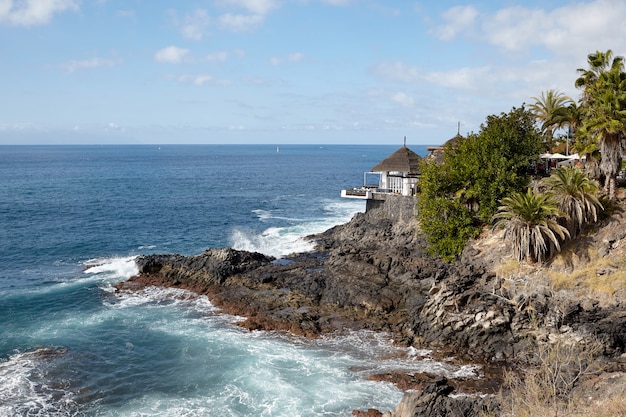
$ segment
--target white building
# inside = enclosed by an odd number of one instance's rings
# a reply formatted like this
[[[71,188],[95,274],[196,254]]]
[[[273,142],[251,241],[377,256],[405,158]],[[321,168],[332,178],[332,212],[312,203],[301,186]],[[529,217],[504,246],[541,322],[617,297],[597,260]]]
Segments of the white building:
[[[374,194],[390,194],[406,196],[411,196],[415,195],[419,176],[419,164],[421,157],[417,154],[406,147],[406,138],[404,146],[395,152],[375,166],[368,172],[364,173],[364,185],[360,188],[346,189],[341,191],[341,196],[347,198],[370,199],[374,198]],[[377,175],[379,179],[378,184],[372,185],[367,185],[367,179],[368,175]]]

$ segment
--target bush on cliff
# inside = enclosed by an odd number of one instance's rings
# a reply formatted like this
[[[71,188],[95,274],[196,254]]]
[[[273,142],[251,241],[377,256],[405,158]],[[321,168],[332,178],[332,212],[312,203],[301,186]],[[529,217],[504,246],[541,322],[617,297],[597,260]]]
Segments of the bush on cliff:
[[[554,253],[560,251],[562,242],[570,235],[566,227],[558,223],[558,219],[566,215],[559,210],[555,201],[551,200],[549,195],[534,193],[529,187],[526,193],[514,193],[510,196],[502,199],[502,205],[494,216],[496,221],[494,228],[502,227],[505,231],[503,236],[512,242],[514,255],[518,262],[525,259],[531,262],[541,262]]]
[[[489,116],[477,134],[470,134],[466,139],[460,140],[453,146],[446,146],[442,165],[426,159],[421,166],[421,193],[418,204],[418,220],[428,242],[430,252],[450,261],[460,254],[469,238],[476,236],[482,226],[488,223],[498,208],[499,201],[512,193],[525,190],[530,182],[530,173],[528,169],[532,162],[536,161],[543,148],[542,137],[535,124],[534,115],[523,107],[512,109],[509,113]]]
[[[501,394],[500,402],[502,406],[501,417],[580,416],[611,416],[610,410],[617,405],[616,398],[607,398],[604,404],[594,404],[590,401],[575,394],[577,388],[588,378],[601,372],[603,366],[596,360],[602,349],[602,344],[594,339],[577,343],[557,338],[550,341],[537,341],[536,347],[528,352],[528,365],[518,373],[511,371],[507,373],[506,384],[509,390],[506,396]]]

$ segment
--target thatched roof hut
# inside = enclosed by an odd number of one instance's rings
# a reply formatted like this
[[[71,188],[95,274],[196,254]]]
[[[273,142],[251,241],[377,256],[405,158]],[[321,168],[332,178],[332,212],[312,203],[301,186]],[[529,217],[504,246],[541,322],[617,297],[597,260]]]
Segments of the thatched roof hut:
[[[342,190],[342,197],[351,198],[358,198],[370,200],[378,195],[385,194],[396,194],[404,196],[411,196],[415,195],[420,172],[420,165],[421,157],[406,146],[406,136],[404,139],[404,146],[399,149],[372,168],[369,173],[364,173],[364,186],[360,189],[346,190]],[[380,177],[377,185],[367,185],[367,174],[375,174]]]
[[[434,160],[438,164],[443,164],[444,155],[444,151],[446,147],[453,148],[457,146],[460,141],[466,139],[458,132],[455,136],[448,140],[442,145],[438,146],[428,146],[427,149],[430,153],[426,158]]]
[[[419,175],[419,163],[422,158],[417,154],[408,148],[405,143],[405,145],[379,163],[371,169],[371,172],[394,172],[403,173],[409,176],[415,176]]]

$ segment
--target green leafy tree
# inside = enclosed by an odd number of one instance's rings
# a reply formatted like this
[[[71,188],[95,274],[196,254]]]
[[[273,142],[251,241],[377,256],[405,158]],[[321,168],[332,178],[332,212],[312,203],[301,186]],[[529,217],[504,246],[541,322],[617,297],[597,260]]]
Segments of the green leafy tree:
[[[489,116],[478,134],[473,134],[444,149],[443,164],[437,164],[432,161],[424,163],[421,168],[420,184],[422,189],[418,203],[418,218],[422,230],[425,234],[431,251],[450,261],[461,252],[468,239],[477,235],[481,227],[489,222],[498,208],[498,201],[512,192],[525,189],[529,183],[530,179],[528,168],[542,151],[542,137],[535,125],[535,116],[523,107],[512,109],[509,113]]]
[[[458,199],[446,197],[445,179],[439,176],[442,172],[434,162],[430,162],[423,165],[420,181],[422,185],[422,198],[419,199],[418,207],[420,222],[420,227],[428,242],[428,248],[431,254],[436,255],[449,262],[454,260],[462,251],[468,240],[477,236],[478,230],[474,218],[469,208]],[[451,174],[447,171],[446,175]]]
[[[504,236],[512,242],[514,254],[518,261],[525,260],[532,262],[541,262],[551,255],[554,251],[560,251],[560,243],[569,236],[568,229],[558,223],[557,218],[564,214],[558,210],[557,204],[546,194],[536,194],[529,187],[525,193],[517,192],[508,197],[503,198],[499,211],[492,217],[496,221],[493,228],[505,228]]]
[[[551,176],[542,180],[542,184],[547,187],[552,198],[556,203],[558,209],[567,215],[565,224],[570,234],[571,238],[575,238],[580,232],[585,224],[589,222],[596,222],[598,217],[598,211],[604,209],[598,198],[597,194],[599,187],[598,183],[590,178],[588,174],[583,172],[576,168],[570,167],[562,167],[553,170]]]

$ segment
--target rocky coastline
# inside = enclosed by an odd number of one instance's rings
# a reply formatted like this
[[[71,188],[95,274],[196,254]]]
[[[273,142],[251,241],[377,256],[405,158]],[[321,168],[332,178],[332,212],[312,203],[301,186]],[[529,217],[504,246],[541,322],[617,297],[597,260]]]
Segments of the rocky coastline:
[[[405,221],[384,219],[374,210],[358,214],[348,223],[311,237],[317,243],[314,252],[294,254],[279,260],[260,254],[227,249],[209,249],[197,256],[155,255],[137,257],[139,275],[119,284],[117,291],[133,290],[150,285],[183,288],[205,295],[224,312],[246,317],[239,325],[249,329],[283,330],[310,338],[346,329],[383,331],[392,335],[395,342],[407,346],[432,349],[439,354],[482,365],[484,377],[479,381],[455,381],[431,375],[398,374],[372,375],[373,379],[392,381],[407,392],[397,409],[383,414],[388,417],[421,416],[476,416],[484,410],[497,412],[497,399],[491,395],[472,395],[476,393],[493,394],[501,388],[503,368],[523,365],[529,347],[536,339],[592,337],[600,342],[610,372],[624,372],[626,337],[626,306],[621,293],[614,294],[608,299],[592,295],[581,296],[572,291],[555,291],[544,277],[546,268],[532,267],[523,273],[505,274],[501,266],[508,256],[508,246],[496,235],[489,235],[469,244],[458,263],[448,264],[425,253],[425,243],[414,220]],[[619,209],[597,229],[571,251],[576,254],[593,253],[611,259],[626,259],[620,244],[626,233]],[[578,256],[560,268],[575,268],[586,261],[585,256]],[[378,410],[354,411],[354,415],[384,415]]]

